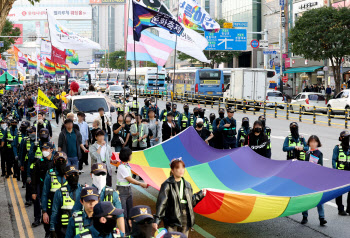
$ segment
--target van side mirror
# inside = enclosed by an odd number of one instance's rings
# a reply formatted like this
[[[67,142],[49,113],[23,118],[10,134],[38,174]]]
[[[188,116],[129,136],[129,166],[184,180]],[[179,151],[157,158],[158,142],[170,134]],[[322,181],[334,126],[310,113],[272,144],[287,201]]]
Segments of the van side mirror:
[[[115,112],[115,107],[111,106],[110,109],[111,114],[113,112]]]

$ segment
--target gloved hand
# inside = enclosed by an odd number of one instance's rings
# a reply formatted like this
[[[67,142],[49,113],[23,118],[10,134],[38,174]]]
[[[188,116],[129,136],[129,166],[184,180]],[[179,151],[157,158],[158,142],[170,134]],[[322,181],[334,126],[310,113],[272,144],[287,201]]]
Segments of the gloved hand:
[[[56,232],[54,231],[50,231],[51,235],[51,238],[57,238]]]
[[[27,181],[26,181],[29,185],[31,182],[31,178],[29,177],[27,177]]]

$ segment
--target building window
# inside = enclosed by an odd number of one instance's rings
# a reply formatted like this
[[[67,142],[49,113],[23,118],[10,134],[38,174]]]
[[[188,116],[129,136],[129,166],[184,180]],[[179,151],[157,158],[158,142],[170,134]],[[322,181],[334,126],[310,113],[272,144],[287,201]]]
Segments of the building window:
[[[115,14],[115,9],[113,6],[109,6],[108,9],[108,42],[109,52],[114,52],[115,50]]]

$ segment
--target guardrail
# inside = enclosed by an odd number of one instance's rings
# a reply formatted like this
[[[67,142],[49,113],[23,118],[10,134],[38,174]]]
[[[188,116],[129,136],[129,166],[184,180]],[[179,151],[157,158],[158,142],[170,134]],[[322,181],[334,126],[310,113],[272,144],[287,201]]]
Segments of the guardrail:
[[[349,114],[349,109],[336,109],[336,111],[343,115],[335,115],[331,107],[327,107],[307,106],[299,104],[294,104],[282,102],[275,102],[273,106],[269,107],[266,105],[274,102],[252,100],[232,98],[223,100],[223,97],[199,94],[197,93],[167,93],[151,90],[153,91],[138,90],[138,95],[141,97],[157,97],[170,102],[172,98],[174,102],[187,103],[192,105],[199,104],[205,107],[214,108],[214,105],[224,108],[232,107],[237,111],[241,111],[246,114],[249,109],[252,109],[254,116],[258,111],[263,110],[262,115],[267,116],[267,115],[275,117],[273,118],[283,117],[287,120],[297,120],[300,122],[305,121],[309,121],[314,124],[321,123],[326,124],[330,126],[334,125],[343,126],[348,130]],[[332,119],[344,119],[344,123],[332,122]],[[317,120],[318,117],[325,117],[326,121]],[[274,109],[273,113],[267,113],[268,108]],[[308,115],[312,116],[312,119],[303,117],[304,115]],[[284,111],[285,115],[277,113],[280,111]],[[313,108],[307,112],[306,107]],[[297,116],[292,116],[291,114],[295,114]],[[135,91],[130,92],[135,94]],[[283,106],[283,109],[278,107]]]

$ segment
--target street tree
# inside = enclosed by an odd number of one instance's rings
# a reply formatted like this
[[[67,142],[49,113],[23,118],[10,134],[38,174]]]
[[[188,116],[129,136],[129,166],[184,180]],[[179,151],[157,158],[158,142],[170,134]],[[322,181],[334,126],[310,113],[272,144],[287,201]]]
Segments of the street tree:
[[[101,59],[100,64],[101,67],[107,67],[115,69],[125,70],[125,59],[126,55],[125,51],[116,51],[105,55],[104,58]],[[131,63],[132,62],[128,61],[128,67],[131,67]],[[108,61],[108,65],[107,63]]]
[[[0,30],[1,32],[4,27],[6,22],[6,19],[13,5],[16,0],[0,0]],[[40,2],[40,0],[28,0],[33,6],[35,2]]]
[[[237,51],[212,51],[204,50],[203,52],[206,56],[209,61],[210,59],[210,64],[204,63],[202,63],[203,67],[208,66],[212,68],[214,68],[216,64],[231,62],[234,58],[239,56],[241,52]],[[199,61],[198,60],[186,54],[181,52],[177,52],[178,54],[178,59],[182,61],[186,60],[190,61],[191,65]],[[217,21],[222,29],[224,23],[227,22],[225,19],[216,19],[216,23]],[[197,31],[201,34],[203,32]]]
[[[330,60],[333,72],[336,89],[337,93],[340,91],[341,79],[341,74],[340,70],[343,57],[349,55],[350,49],[350,8],[343,8],[321,7],[323,8],[314,9],[304,12],[303,15],[296,20],[294,28],[291,29],[289,36],[289,41],[292,46],[292,52],[296,55],[302,56],[306,59],[319,61],[324,60]]]
[[[4,47],[1,47],[0,49],[0,53],[2,53],[6,51],[11,48],[11,47],[15,42],[18,38],[17,35],[18,37],[21,33],[20,29],[16,27],[15,29],[14,26],[11,21],[7,20],[6,21],[1,33],[1,36],[13,36],[15,37],[6,37],[1,39],[4,43]]]

